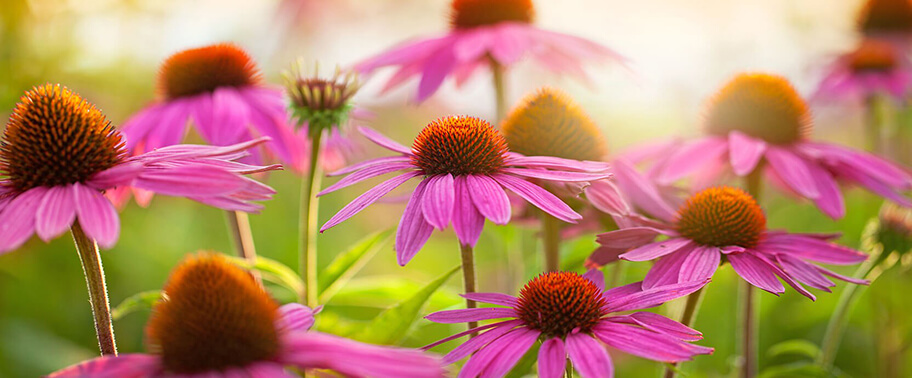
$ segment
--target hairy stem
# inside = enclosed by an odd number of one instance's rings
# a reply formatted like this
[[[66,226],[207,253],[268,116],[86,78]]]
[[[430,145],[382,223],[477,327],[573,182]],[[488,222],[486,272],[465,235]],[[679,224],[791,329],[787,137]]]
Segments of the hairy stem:
[[[464,293],[476,293],[476,282],[473,247],[465,244],[460,244],[461,255],[463,276],[464,288]],[[466,308],[476,308],[476,302],[472,300],[466,299]],[[478,322],[467,322],[468,328],[469,330],[478,326]],[[473,333],[470,337],[477,335]]]
[[[318,200],[315,194],[319,192],[322,176],[321,167],[319,162],[322,132],[312,134],[309,168],[301,187],[301,203],[299,229],[301,243],[300,248],[300,272],[305,284],[305,291],[301,297],[305,299],[305,304],[312,308],[318,305],[317,300],[318,296],[317,289],[317,256],[316,239],[318,228]]]
[[[236,211],[226,211],[226,216],[228,223],[229,231],[232,235],[234,243],[238,256],[243,258],[252,264],[256,262],[257,256],[253,237],[248,215],[246,212]],[[262,285],[262,281],[259,273],[255,270],[250,270],[258,284]]]
[[[542,212],[541,223],[542,221],[542,233],[545,271],[550,272],[559,271],[560,267],[559,255],[561,238],[560,233],[560,220],[546,213]]]
[[[492,78],[495,95],[495,100],[496,117],[497,124],[505,118],[507,110],[506,92],[504,74],[504,67],[491,57],[490,61],[490,65],[492,73]]]
[[[110,305],[107,292],[103,268],[97,244],[86,235],[77,220],[70,229],[83,269],[87,285],[88,292],[93,314],[95,328],[99,346],[102,355],[117,355],[117,351],[111,315]]]

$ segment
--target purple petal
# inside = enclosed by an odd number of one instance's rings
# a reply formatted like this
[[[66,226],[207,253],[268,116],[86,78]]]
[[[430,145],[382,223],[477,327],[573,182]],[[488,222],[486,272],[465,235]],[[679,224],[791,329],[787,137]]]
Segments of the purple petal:
[[[814,266],[817,270],[826,275],[840,280],[860,285],[869,285],[870,281],[863,279],[858,279],[838,274],[834,272],[819,266]]]
[[[313,309],[307,306],[296,303],[290,303],[279,307],[280,318],[278,321],[277,329],[287,332],[301,332],[309,330],[315,322],[314,315],[320,311],[321,307]]]
[[[499,183],[509,189],[524,199],[549,214],[566,222],[573,223],[583,218],[557,197],[549,192],[539,187],[524,180],[508,175],[496,174],[492,177]]]
[[[619,249],[628,249],[638,247],[651,242],[657,236],[661,234],[668,235],[669,232],[649,227],[630,227],[623,229],[604,233],[597,235],[597,242],[602,245]]]
[[[659,191],[655,184],[648,180],[640,174],[627,162],[619,159],[613,162],[614,171],[616,175],[615,181],[622,191],[630,200],[633,205],[662,220],[666,221],[670,221],[674,219],[676,212],[672,205],[668,203]]]
[[[718,247],[704,246],[696,246],[691,253],[689,253],[682,263],[678,278],[678,282],[698,281],[704,281],[710,279],[719,266],[721,259],[721,253]]]
[[[483,175],[464,175],[466,181],[470,189],[469,192],[476,208],[485,218],[489,219],[496,224],[503,225],[509,222],[511,214],[511,209],[509,199],[503,189],[494,179],[489,176]]]
[[[629,315],[610,317],[606,319],[610,321],[632,323],[656,332],[663,333],[681,340],[690,341],[702,340],[702,333],[664,316],[650,312],[636,312]]]
[[[141,378],[148,377],[150,378],[159,376],[163,373],[160,358],[159,356],[144,354],[121,354],[117,356],[105,356],[92,359],[73,365],[50,374],[48,378],[78,378],[87,377],[110,378]]]
[[[35,230],[37,235],[43,240],[47,242],[66,231],[73,223],[76,216],[76,212],[73,191],[69,186],[56,186],[48,188],[37,210],[35,217]]]
[[[566,365],[567,353],[563,341],[559,338],[549,338],[543,342],[539,350],[538,357],[538,375],[542,378],[562,378]]]
[[[147,169],[133,182],[133,186],[166,195],[177,196],[213,196],[229,194],[242,188],[244,180],[236,174],[227,171],[213,169],[206,167],[180,166],[166,169]]]
[[[515,307],[518,303],[518,299],[512,296],[500,293],[465,293],[460,295],[467,299],[479,302],[511,307]]]
[[[444,365],[448,365],[474,353],[483,346],[507,333],[523,323],[517,319],[509,321],[492,324],[489,331],[481,333],[458,346],[444,356],[442,362]],[[464,333],[468,334],[469,332]]]
[[[461,175],[455,179],[455,202],[452,219],[454,230],[460,242],[464,245],[474,247],[479,238],[484,226],[484,216],[478,211],[473,203],[472,198],[471,189],[468,184],[467,176]]]
[[[643,280],[643,288],[646,289],[671,284],[679,283],[680,272],[684,262],[694,249],[691,247],[686,247],[674,253],[665,256],[657,260],[652,267],[647,273]]]
[[[784,287],[781,282],[777,279],[772,269],[769,264],[753,255],[750,251],[738,254],[727,254],[728,260],[736,272],[740,276],[751,284],[759,288],[777,295],[784,292]]]
[[[23,244],[35,231],[35,221],[36,213],[47,190],[45,187],[35,187],[9,200],[0,212],[0,253],[8,252],[17,248]]]
[[[488,376],[485,371],[497,363],[500,355],[505,354],[509,357],[518,354],[517,359],[529,349],[540,333],[535,331],[522,327],[520,328],[515,328],[488,344],[480,350],[467,361],[460,372],[458,377],[475,377],[479,375]]]
[[[593,327],[593,334],[606,344],[630,354],[653,360],[665,362],[676,362],[690,360],[697,354],[711,354],[713,349],[690,344],[663,333],[658,333],[641,328],[607,321],[602,321]]]
[[[745,176],[753,171],[764,154],[766,150],[767,146],[765,142],[747,135],[739,131],[731,131],[728,137],[730,163],[736,175],[741,176]]]
[[[574,368],[579,371],[582,377],[590,378],[609,377],[613,377],[613,366],[607,352],[603,346],[591,336],[587,334],[577,333],[572,333],[566,337],[566,350],[572,363]]]
[[[859,251],[829,242],[813,236],[809,236],[801,234],[778,234],[770,233],[765,240],[763,240],[758,244],[757,249],[771,253],[784,253],[804,259],[831,264],[842,265],[849,265],[858,263],[867,259],[867,255]]]
[[[768,256],[761,254],[754,255],[764,261],[772,270],[776,275],[801,294],[814,301],[816,300],[816,296],[814,295],[805,288],[794,278],[778,266],[776,262],[770,260]]]
[[[776,258],[783,270],[801,282],[818,289],[830,292],[830,287],[834,287],[835,284],[818,271],[815,266],[797,258],[782,254],[776,254]]]
[[[597,209],[608,214],[616,216],[625,216],[629,214],[631,210],[630,206],[626,202],[622,194],[615,184],[608,180],[599,180],[589,183],[591,184],[583,189],[587,200]]]
[[[346,174],[370,167],[392,165],[390,164],[397,163],[410,162],[411,158],[408,156],[397,155],[366,160],[356,164],[328,173],[327,176],[337,176]]]
[[[677,237],[657,242],[650,243],[639,247],[621,255],[620,254],[620,259],[630,261],[646,261],[655,259],[669,254],[683,248],[690,246],[693,242],[689,239]]]
[[[419,349],[424,350],[428,350],[434,347],[453,340],[475,333],[479,334],[485,330],[496,328],[503,326],[507,326],[508,329],[516,326],[521,325],[522,321],[518,320],[507,320],[493,323],[468,329],[469,330],[458,333],[424,346]],[[474,353],[474,349],[466,354],[466,355]],[[476,338],[471,338],[465,343],[467,343]],[[463,358],[461,357],[455,360]]]
[[[394,189],[410,179],[422,174],[417,171],[411,171],[392,178],[381,183],[362,194],[340,210],[320,228],[320,233],[342,222],[356,214]]]
[[[423,72],[420,80],[416,102],[422,102],[437,90],[447,75],[456,68],[457,61],[454,55],[452,48],[443,48],[438,51],[427,59],[422,69]]]
[[[491,308],[472,308],[452,310],[440,311],[424,316],[427,320],[438,323],[459,323],[476,321],[503,318],[515,318],[517,315],[513,308],[490,307]]]
[[[505,376],[516,364],[519,360],[532,346],[537,340],[541,333],[524,327],[520,327],[511,332],[517,335],[511,340],[510,344],[501,350],[487,365],[482,374],[482,377],[487,377],[496,378]]]
[[[100,192],[87,186],[77,183],[72,186],[78,221],[88,237],[95,240],[101,248],[111,248],[116,242],[119,235],[119,220],[116,210],[111,202]]]
[[[425,179],[426,184],[421,202],[421,207],[426,221],[436,228],[441,230],[448,227],[453,215],[453,210],[456,196],[455,192],[454,179],[452,175],[448,174],[444,175],[435,175]]]
[[[770,146],[765,154],[766,158],[770,165],[788,186],[802,196],[810,199],[814,199],[818,198],[820,194],[811,175],[811,169],[807,166],[815,163],[808,161],[789,150],[774,146]]]
[[[417,350],[366,344],[318,332],[293,332],[286,336],[285,348],[278,360],[282,363],[296,366],[300,369],[329,369],[347,376],[389,378],[409,377],[420,378],[439,378],[445,374],[439,359]]]
[[[373,129],[368,127],[363,126],[358,128],[358,131],[368,139],[376,144],[393,151],[408,155],[412,155],[412,152],[410,148],[406,147],[401,144],[390,139]]]
[[[657,178],[660,183],[667,184],[675,181],[701,168],[711,161],[715,160],[720,158],[729,147],[725,140],[719,137],[707,137],[691,143],[682,147],[670,155],[667,163],[659,174]]]
[[[319,192],[317,196],[321,196],[326,194],[355,184],[365,180],[385,174],[414,167],[410,162],[398,162],[388,164],[366,167],[363,169],[341,179],[337,182]]]
[[[613,289],[605,293],[608,304],[605,311],[612,312],[617,312],[642,309],[657,306],[665,302],[684,296],[688,295],[702,288],[708,281],[700,282],[687,282],[660,286],[647,289],[643,289],[629,294],[621,292],[612,293]],[[627,295],[618,295],[623,293]]]
[[[421,248],[430,237],[433,231],[433,226],[428,223],[422,213],[421,208],[425,190],[427,184],[427,180],[422,180],[418,185],[410,198],[402,216],[396,232],[395,249],[397,253],[397,261],[401,266],[405,266]]]
[[[845,214],[845,207],[842,194],[839,187],[832,174],[815,164],[808,164],[807,167],[816,186],[820,195],[814,201],[818,208],[827,215],[835,219],[842,218]]]
[[[585,182],[603,179],[611,177],[610,173],[593,173],[581,172],[559,171],[554,171],[539,169],[515,168],[503,168],[501,172],[512,174],[525,177],[560,182]]]
[[[582,276],[594,284],[601,291],[605,291],[605,283],[604,274],[601,270],[597,269],[591,269],[582,275]]]

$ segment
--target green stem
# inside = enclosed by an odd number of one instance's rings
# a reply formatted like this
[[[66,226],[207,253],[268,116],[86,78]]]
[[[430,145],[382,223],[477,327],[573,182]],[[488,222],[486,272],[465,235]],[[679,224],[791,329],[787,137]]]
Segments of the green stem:
[[[464,287],[464,293],[476,293],[476,280],[473,247],[465,244],[460,244]],[[472,300],[466,299],[466,308],[476,308],[476,302]],[[478,322],[467,322],[468,330],[478,326]],[[470,337],[477,335],[473,333]]]
[[[492,78],[494,90],[495,91],[496,111],[497,123],[503,120],[506,116],[507,109],[506,92],[504,74],[504,67],[492,58],[490,61],[490,65],[492,72]]]
[[[226,217],[228,221],[229,231],[232,235],[237,254],[252,264],[256,263],[257,255],[248,214],[240,211],[226,211]],[[251,273],[259,284],[262,285],[261,277],[257,271],[251,269]]]
[[[821,346],[821,351],[816,362],[822,368],[826,371],[831,371],[850,314],[858,301],[861,287],[858,285],[849,283],[841,294],[836,307],[829,320],[823,339]],[[880,250],[874,250],[865,262],[858,268],[853,277],[870,279],[871,274],[879,260]]]
[[[560,267],[559,261],[560,241],[561,243],[560,230],[560,220],[546,213],[542,212],[542,233],[545,271],[550,272],[559,271]]]
[[[623,263],[620,261],[616,261],[614,264],[615,266],[610,276],[609,281],[606,287],[611,288],[619,286],[619,284],[624,274],[626,268],[628,264]]]
[[[868,150],[880,154],[883,152],[882,136],[884,125],[884,116],[880,108],[880,102],[877,95],[870,95],[865,100],[865,109],[866,123],[865,127],[867,138]]]
[[[322,174],[319,162],[322,132],[318,132],[312,135],[309,168],[301,188],[301,210],[299,225],[299,231],[301,243],[300,248],[300,272],[305,284],[305,292],[301,297],[305,299],[305,304],[312,308],[317,306],[317,254],[316,237],[318,229],[318,200],[315,195],[320,189]]]
[[[103,268],[97,244],[84,233],[77,220],[70,229],[74,240],[75,246],[80,258],[86,280],[90,303],[91,303],[96,333],[100,350],[102,355],[117,355],[117,351],[110,309]]]
[[[573,378],[573,369],[572,362],[568,359],[566,363],[565,370],[565,378]]]
[[[742,355],[741,378],[751,378],[755,376],[757,372],[757,353],[759,341],[757,337],[759,326],[757,314],[758,309],[756,293],[754,287],[745,280],[741,280],[741,338],[742,345],[741,350]],[[748,193],[756,200],[758,204],[761,203],[762,186],[761,167],[756,167],[746,178],[746,185]]]
[[[705,292],[705,287],[687,296],[686,302],[684,310],[681,317],[681,323],[691,328],[694,322]],[[664,375],[665,378],[673,378],[676,374],[676,370],[680,363],[674,363],[666,367]]]

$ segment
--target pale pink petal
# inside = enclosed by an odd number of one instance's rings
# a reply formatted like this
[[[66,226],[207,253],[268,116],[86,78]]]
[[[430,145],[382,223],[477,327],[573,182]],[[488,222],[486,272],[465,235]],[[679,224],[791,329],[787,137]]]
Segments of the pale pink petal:
[[[398,163],[394,163],[382,165],[366,167],[363,169],[343,178],[319,192],[318,197],[326,194],[355,184],[368,179],[396,171],[408,169],[414,166],[408,162],[400,162]]]
[[[159,376],[163,373],[160,360],[160,357],[147,354],[121,354],[117,356],[109,356],[99,357],[73,365],[50,374],[48,378],[85,378],[89,377],[106,378],[141,378],[148,377],[150,378]]]
[[[509,199],[503,189],[494,179],[489,176],[483,175],[464,175],[466,181],[469,187],[472,200],[477,210],[486,218],[497,224],[503,225],[509,222],[511,214],[511,209]]]
[[[566,349],[574,369],[578,371],[583,378],[594,378],[613,377],[613,365],[607,352],[603,346],[590,335],[581,333],[572,333],[566,337]]]
[[[438,323],[459,323],[486,320],[502,318],[515,318],[517,315],[513,308],[490,307],[488,308],[472,308],[440,311],[424,316],[427,320]]]
[[[520,166],[528,168],[537,168],[561,170],[570,170],[595,173],[603,173],[609,170],[610,165],[604,162],[588,161],[580,161],[547,156],[526,156],[512,152],[507,153],[507,164],[511,166]]]
[[[35,230],[37,235],[43,240],[47,242],[66,231],[72,225],[76,215],[76,208],[72,189],[68,186],[56,186],[48,188],[37,210],[35,217]]]
[[[328,176],[336,176],[343,175],[363,169],[376,166],[407,162],[411,161],[411,157],[398,155],[399,156],[393,156],[377,158],[368,160],[355,164],[346,167],[326,174]]]
[[[752,172],[762,158],[767,146],[763,140],[754,138],[739,131],[731,131],[728,136],[730,163],[735,174],[739,176],[744,176]]]
[[[684,296],[688,295],[702,288],[708,281],[701,282],[687,282],[660,286],[647,289],[643,289],[630,293],[623,291],[613,292],[615,289],[610,290],[605,293],[605,297],[608,302],[605,310],[609,312],[617,312],[641,309],[657,306],[665,302]],[[641,286],[642,283],[635,283]]]
[[[382,66],[407,64],[408,62],[424,60],[428,56],[434,54],[439,48],[453,44],[456,37],[452,34],[448,34],[442,37],[437,37],[404,42],[378,55],[357,64],[354,68],[358,71],[364,73],[368,73]]]
[[[567,362],[567,353],[563,341],[559,338],[549,338],[542,343],[538,353],[538,376],[542,378],[562,378]]]
[[[321,227],[320,233],[340,223],[356,214],[394,189],[410,179],[422,174],[417,171],[412,171],[400,175],[387,180],[362,194],[340,210]]]
[[[419,103],[423,101],[436,91],[440,86],[445,78],[456,68],[458,62],[454,54],[452,47],[448,46],[440,49],[426,60],[422,69],[423,72],[419,84],[418,93],[416,99]]]
[[[589,183],[591,184],[583,189],[587,200],[597,209],[608,214],[616,216],[625,216],[629,214],[631,210],[617,186],[609,180],[599,180]]]
[[[452,219],[454,230],[460,242],[464,245],[468,245],[474,247],[482,232],[485,218],[476,208],[472,200],[471,188],[469,187],[466,175],[461,175],[455,178],[454,188],[456,196]]]
[[[691,253],[689,253],[682,263],[678,278],[678,282],[698,281],[704,281],[710,279],[719,266],[721,259],[721,253],[718,247],[706,246],[696,246]]]
[[[501,174],[496,174],[492,176],[497,182],[547,213],[565,222],[573,223],[583,218],[557,197],[549,192],[531,183],[513,176]]]
[[[624,195],[628,197],[633,205],[662,220],[666,221],[670,221],[674,219],[676,212],[672,205],[667,202],[655,185],[640,174],[628,163],[623,160],[617,160],[613,162],[614,171],[616,175],[616,183]]]
[[[147,169],[139,177],[134,180],[133,185],[138,188],[149,190],[161,194],[175,196],[213,196],[230,194],[242,188],[245,180],[237,174],[222,170],[193,166],[179,166],[165,169]]]
[[[388,138],[372,128],[362,126],[358,127],[358,131],[368,139],[384,148],[407,155],[411,155],[412,153],[411,149],[403,145]]]
[[[460,295],[464,298],[478,302],[500,305],[510,307],[515,307],[518,302],[517,298],[506,294],[496,293],[465,293]]]
[[[842,218],[845,214],[845,207],[843,197],[839,187],[833,176],[823,168],[815,164],[808,164],[809,171],[814,182],[820,194],[819,197],[813,200],[819,209],[825,214],[835,219]]]
[[[452,175],[448,174],[444,175],[434,175],[425,179],[426,184],[421,202],[421,209],[426,221],[436,228],[441,230],[448,227],[452,218],[456,197],[454,179]]]
[[[728,150],[728,143],[720,137],[707,137],[686,145],[671,154],[667,165],[665,165],[662,171],[656,179],[663,184],[669,184],[701,168],[708,163],[721,157]]]
[[[814,199],[818,198],[820,194],[814,181],[811,175],[809,165],[814,163],[808,161],[789,150],[780,147],[770,146],[765,154],[766,158],[770,165],[788,186],[802,196],[810,199]]]
[[[624,254],[620,255],[620,259],[630,261],[646,261],[655,259],[669,254],[693,244],[691,240],[679,237],[673,237],[673,238],[657,242],[650,243],[636,248]]]
[[[137,161],[128,161],[98,173],[97,173],[84,183],[87,185],[101,191],[107,190],[111,188],[128,185],[143,172],[144,168],[142,163]]]
[[[277,329],[287,332],[292,332],[296,331],[300,332],[309,330],[315,322],[314,315],[322,309],[322,306],[312,309],[310,307],[296,303],[290,303],[279,307],[280,317],[277,322]]]
[[[493,41],[490,48],[490,53],[492,57],[504,66],[510,66],[516,63],[529,48],[529,41],[530,36],[525,31],[527,27],[517,25],[513,23],[503,23],[492,27]]]
[[[397,261],[402,266],[406,265],[422,247],[430,237],[433,231],[433,226],[426,221],[422,213],[421,208],[425,190],[427,184],[427,180],[422,180],[418,185],[412,195],[407,205],[402,216],[396,232],[395,249],[397,253]]]
[[[12,251],[22,245],[35,231],[36,226],[35,221],[36,213],[47,190],[45,187],[35,187],[9,200],[0,212],[0,253]]]
[[[399,378],[403,377],[420,378],[439,378],[444,376],[444,371],[438,358],[416,350],[366,344],[318,332],[294,332],[287,335],[284,350],[279,358],[280,362],[296,366],[301,369],[329,369],[350,376],[366,376],[382,378]]]
[[[757,287],[777,295],[784,292],[784,288],[781,282],[777,278],[769,264],[753,255],[750,251],[738,254],[731,254],[727,255],[728,260],[736,272],[744,279],[751,284]]]
[[[72,191],[76,207],[76,214],[80,225],[88,237],[95,240],[101,248],[110,248],[115,244],[118,238],[120,228],[118,214],[112,203],[100,192],[87,186],[78,183],[72,185]]]

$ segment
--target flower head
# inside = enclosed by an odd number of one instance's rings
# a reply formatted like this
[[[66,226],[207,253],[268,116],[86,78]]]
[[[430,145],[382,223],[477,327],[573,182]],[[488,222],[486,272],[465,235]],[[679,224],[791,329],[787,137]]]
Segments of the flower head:
[[[619,259],[631,261],[657,260],[642,283],[647,288],[675,283],[709,279],[723,262],[730,263],[735,272],[752,285],[775,294],[784,293],[784,287],[777,277],[814,301],[815,297],[801,283],[827,292],[835,285],[827,276],[858,284],[866,284],[866,281],[846,277],[811,263],[818,262],[842,265],[856,264],[868,258],[864,253],[829,242],[835,235],[799,234],[767,230],[764,213],[751,196],[741,189],[729,187],[710,187],[689,197],[675,214],[662,216],[647,226],[637,226],[600,234],[597,240],[605,248],[596,251],[589,261],[603,261],[607,258],[596,254],[619,254]],[[665,237],[665,240],[654,241],[658,237]],[[618,164],[619,171],[626,169]]]
[[[502,122],[501,128],[511,151],[530,156],[549,156],[577,160],[600,161],[608,154],[604,138],[598,127],[578,104],[569,96],[561,91],[550,88],[544,88],[526,97]]]
[[[475,328],[428,345],[426,349],[472,333],[481,332],[477,337],[471,339],[444,356],[443,363],[452,363],[471,355],[460,372],[460,377],[490,376],[504,376],[538,340],[543,340],[538,355],[538,376],[548,378],[562,376],[568,355],[573,366],[583,377],[613,377],[613,365],[604,345],[641,357],[666,362],[678,362],[692,359],[696,355],[712,353],[713,349],[688,343],[702,339],[701,333],[660,315],[648,312],[635,312],[623,315],[613,313],[649,308],[696,291],[707,281],[681,283],[662,287],[646,288],[639,282],[605,291],[601,271],[593,270],[583,275],[572,272],[551,272],[542,274],[528,282],[522,289],[519,298],[499,293],[469,293],[462,295],[468,299],[500,306],[496,307],[442,311],[427,315],[427,319],[440,323],[453,323],[499,319],[504,320]]]
[[[912,88],[912,65],[904,54],[894,44],[877,39],[869,38],[863,40],[859,46],[850,52],[839,57],[832,63],[826,75],[819,85],[813,98],[834,99],[849,98],[866,100],[876,95],[887,94],[898,100],[902,101]]]
[[[17,248],[36,232],[45,242],[65,232],[77,220],[87,235],[106,248],[113,246],[120,234],[116,210],[103,193],[116,188],[134,187],[168,195],[183,196],[223,209],[243,211],[256,211],[261,207],[250,202],[271,198],[274,190],[242,175],[251,173],[279,169],[279,166],[255,166],[235,162],[246,154],[246,150],[265,141],[261,140],[221,148],[184,145],[170,147],[131,157],[126,156],[123,138],[97,108],[68,89],[58,85],[47,84],[28,90],[14,109],[0,143],[0,252],[7,252]]]
[[[461,244],[474,246],[480,235],[486,218],[497,224],[506,224],[510,218],[510,204],[504,188],[509,189],[542,210],[566,222],[575,222],[581,217],[552,193],[521,178],[535,178],[547,181],[570,182],[586,182],[610,176],[607,164],[575,161],[550,157],[528,157],[507,151],[505,138],[485,120],[464,116],[449,116],[432,121],[417,136],[411,149],[389,139],[370,129],[362,128],[361,132],[370,140],[402,155],[373,159],[338,171],[330,175],[351,174],[322,191],[321,196],[364,180],[400,170],[407,171],[376,186],[352,201],[322,226],[321,232],[338,224],[362,210],[411,178],[421,177],[421,181],[412,194],[399,224],[395,245],[399,263],[404,266],[427,241],[434,229],[446,229],[451,223]]]
[[[912,4],[907,0],[868,0],[860,12],[860,16],[858,22],[858,27],[861,32],[867,35],[904,34],[912,33]]]
[[[102,357],[86,361],[53,373],[50,377],[121,377],[154,377],[176,375],[194,377],[291,376],[286,367],[301,369],[330,369],[345,375],[387,377],[443,377],[443,371],[436,359],[418,351],[369,345],[309,330],[319,309],[313,310],[297,303],[279,307],[248,273],[217,253],[202,253],[185,259],[172,273],[163,290],[163,299],[154,305],[147,327],[150,354],[124,354],[114,357]]]
[[[339,128],[345,123],[352,108],[350,101],[357,92],[360,86],[355,73],[351,72],[344,73],[341,69],[337,69],[334,75],[328,79],[319,77],[316,72],[310,76],[303,76],[300,61],[286,77],[286,90],[292,102],[292,114],[300,124],[306,124],[311,135],[334,127]]]
[[[189,49],[177,53],[169,57],[162,63],[158,78],[158,87],[162,95],[168,99],[173,99],[192,96],[204,93],[210,93],[222,87],[230,87],[239,88],[258,84],[262,81],[262,76],[251,57],[242,49],[232,44],[218,44],[197,48]]]
[[[887,201],[881,209],[878,218],[878,224],[874,236],[875,241],[883,246],[883,251],[885,255],[895,251],[901,254],[906,254],[912,251],[912,209],[901,207]]]
[[[553,72],[572,75],[582,81],[587,81],[582,62],[587,61],[622,63],[625,59],[615,52],[596,43],[582,38],[541,29],[533,25],[535,10],[531,0],[452,0],[451,29],[444,35],[402,44],[358,64],[355,68],[361,73],[369,74],[383,67],[392,66],[398,69],[386,85],[384,91],[397,87],[415,76],[420,77],[416,101],[423,101],[436,91],[447,77],[451,75],[456,79],[457,86],[461,86],[479,70],[488,67],[511,67],[525,56],[530,56],[543,67]]]
[[[810,140],[811,120],[807,105],[786,80],[778,76],[765,74],[741,74],[723,87],[711,100],[706,116],[705,124],[708,135],[691,142],[674,142],[664,145],[650,174],[660,185],[667,185],[690,175],[700,179],[692,182],[697,189],[713,185],[722,174],[731,172],[738,176],[746,176],[758,170],[769,178],[768,182],[815,203],[829,217],[840,218],[846,213],[838,181],[859,185],[879,195],[905,206],[912,206],[912,201],[904,193],[912,188],[912,175],[901,167],[876,156],[844,147]]]

